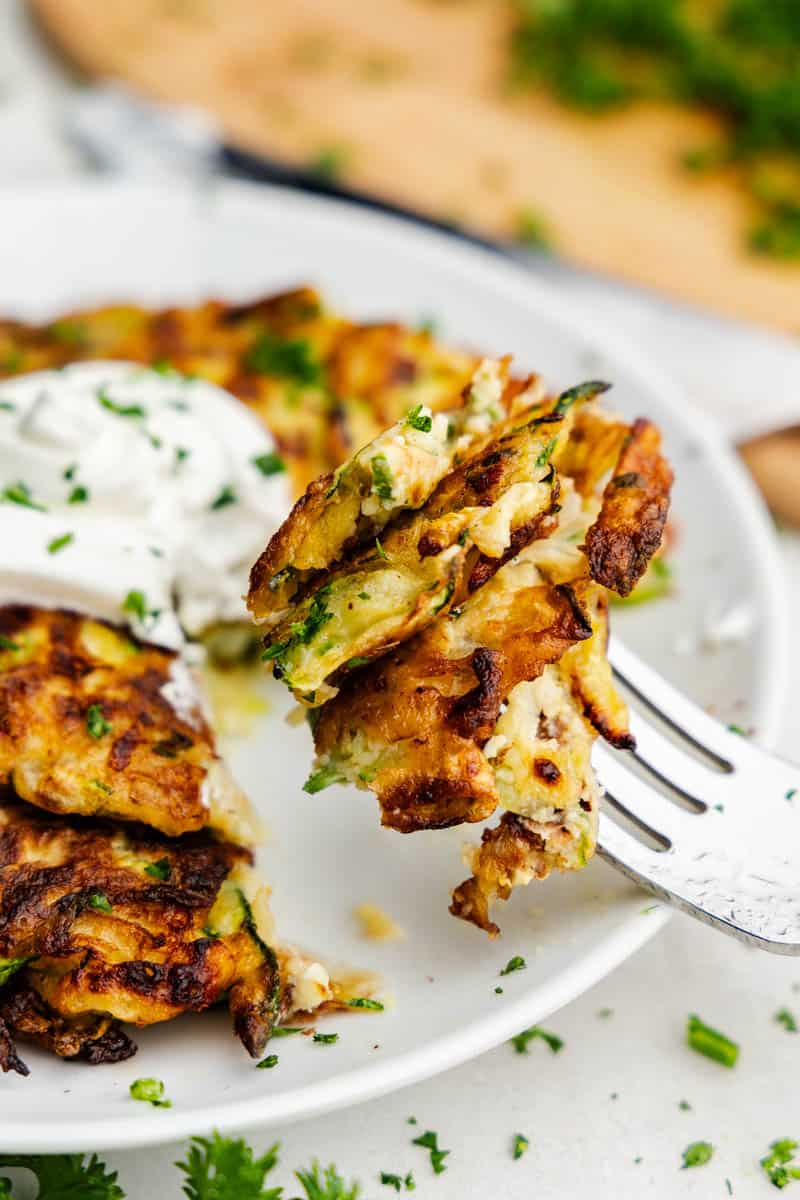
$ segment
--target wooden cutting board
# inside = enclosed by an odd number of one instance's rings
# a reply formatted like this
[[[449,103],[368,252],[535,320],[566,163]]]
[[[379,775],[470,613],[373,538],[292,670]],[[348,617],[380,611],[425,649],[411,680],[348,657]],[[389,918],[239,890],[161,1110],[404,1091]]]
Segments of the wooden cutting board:
[[[343,182],[408,207],[460,223],[492,236],[512,236],[527,210],[541,215],[556,250],[579,265],[655,287],[671,295],[791,331],[800,333],[800,266],[758,259],[742,249],[749,200],[725,174],[698,181],[677,164],[681,150],[708,142],[715,130],[712,121],[674,108],[647,106],[596,119],[569,112],[544,95],[510,95],[504,83],[510,9],[497,0],[145,0],[29,0],[42,28],[70,60],[90,76],[119,78],[153,98],[201,105],[216,114],[231,144],[299,166],[324,157],[341,161]]]

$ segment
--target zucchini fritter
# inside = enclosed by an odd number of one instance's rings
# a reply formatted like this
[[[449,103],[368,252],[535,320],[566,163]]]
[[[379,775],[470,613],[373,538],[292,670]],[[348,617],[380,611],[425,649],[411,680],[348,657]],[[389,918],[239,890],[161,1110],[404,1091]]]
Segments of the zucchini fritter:
[[[252,844],[259,832],[258,820],[214,748],[214,738],[202,709],[202,692],[190,671],[174,652],[138,641],[128,631],[72,612],[17,606],[0,607],[0,782],[11,786],[23,800],[54,813],[106,816],[141,822],[173,837],[208,826],[235,843]]]
[[[314,1004],[330,999],[326,973],[286,949],[275,950],[267,889],[260,886],[251,869],[251,852],[200,833],[172,841],[137,826],[53,817],[14,802],[0,803],[0,1066],[20,1070],[10,1037],[15,1034],[41,1043],[62,1056],[113,1062],[135,1050],[119,1023],[144,1026],[208,1008],[226,997],[237,1035],[252,1056],[262,1053],[274,1022],[291,1009],[308,1006],[308,980],[299,985],[305,971],[317,982]]]
[[[512,416],[495,421],[471,454],[455,451],[441,457],[457,462],[436,483],[426,464],[421,480],[407,461],[402,488],[391,490],[397,476],[382,453],[381,483],[387,488],[385,521],[379,541],[372,519],[363,534],[366,544],[357,545],[304,588],[310,560],[304,557],[302,570],[293,561],[282,566],[277,575],[281,607],[289,603],[288,615],[270,632],[265,657],[273,662],[273,669],[303,702],[317,705],[334,695],[341,674],[407,640],[478,588],[534,538],[546,536],[557,524],[559,484],[550,458],[568,437],[574,406],[603,390],[605,385],[593,382],[543,403],[534,384],[517,395]],[[336,499],[329,489],[323,510],[307,525],[302,500],[273,540],[265,557],[278,565],[271,553],[276,543],[284,550],[292,541],[300,552],[312,542],[318,551],[317,567],[324,562],[325,538],[318,535],[326,514],[336,510]],[[362,518],[375,481],[358,497],[350,493]],[[254,600],[262,602],[264,576],[256,565]],[[348,542],[358,537],[356,516],[350,514]],[[342,468],[342,479],[353,474],[360,455]],[[340,552],[342,543],[333,543],[328,554],[332,559]],[[504,364],[496,364],[495,376],[499,383]]]
[[[68,314],[44,326],[0,319],[0,377],[91,359],[122,359],[199,376],[231,391],[259,416],[272,434],[291,474],[296,495],[418,404],[437,409],[450,404],[478,364],[474,356],[440,346],[428,331],[390,323],[360,325],[326,311],[317,292],[307,287],[240,305],[212,301],[193,307],[151,310],[128,304]]]

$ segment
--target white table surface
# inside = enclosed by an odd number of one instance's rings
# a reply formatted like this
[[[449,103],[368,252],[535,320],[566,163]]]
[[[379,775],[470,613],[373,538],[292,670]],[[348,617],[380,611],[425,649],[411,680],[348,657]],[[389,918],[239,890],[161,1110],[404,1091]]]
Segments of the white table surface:
[[[467,1065],[381,1100],[290,1127],[276,1135],[247,1131],[248,1140],[261,1151],[279,1136],[282,1162],[270,1182],[287,1186],[287,1199],[298,1193],[290,1172],[316,1157],[361,1181],[364,1200],[396,1195],[378,1182],[379,1171],[414,1172],[418,1200],[567,1200],[586,1196],[596,1200],[678,1200],[683,1197],[728,1198],[748,1200],[775,1194],[757,1164],[772,1139],[800,1135],[800,1034],[787,1033],[773,1018],[784,1005],[800,1015],[800,963],[750,951],[680,915],[660,935],[600,985],[543,1023],[564,1038],[564,1049],[554,1056],[540,1041],[523,1057],[506,1044]],[[81,169],[77,156],[52,136],[52,119],[65,85],[36,47],[15,0],[0,0],[0,180],[62,178]],[[704,336],[680,337],[681,355],[674,355],[678,325],[688,329],[687,316],[620,289],[618,313],[636,314],[632,330],[693,391],[719,371],[718,343]],[[172,1167],[183,1145],[106,1155],[131,1200],[178,1200],[182,1177]],[[737,1068],[730,1072],[686,1049],[684,1023],[694,1011],[742,1044]],[[762,335],[737,337],[737,368],[785,380],[785,346],[772,348]],[[426,1151],[410,1145],[412,1136],[430,1127],[451,1152],[445,1174],[433,1176]],[[800,705],[788,696],[779,750],[800,762]],[[681,1171],[681,1152],[691,1142],[703,1138],[717,1147],[711,1164]],[[800,536],[781,534],[793,596],[800,592]],[[527,1135],[531,1147],[521,1161],[511,1161],[513,1134]],[[615,296],[610,285],[582,281],[590,295],[600,287],[606,300]],[[787,649],[800,677],[800,648]]]

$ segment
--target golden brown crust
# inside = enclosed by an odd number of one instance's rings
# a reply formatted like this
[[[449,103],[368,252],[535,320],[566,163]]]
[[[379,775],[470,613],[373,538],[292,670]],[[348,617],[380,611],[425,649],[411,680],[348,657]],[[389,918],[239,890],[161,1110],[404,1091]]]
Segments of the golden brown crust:
[[[110,816],[146,823],[172,836],[200,829],[210,821],[205,795],[209,773],[213,767],[216,783],[224,769],[215,756],[213,736],[200,709],[178,714],[163,691],[171,683],[176,654],[135,640],[126,631],[67,611],[8,606],[0,608],[0,630],[5,648],[0,651],[0,781],[11,785],[22,799],[51,812]]]
[[[17,1054],[15,1044],[16,1038],[36,1044],[62,1058],[82,1061],[95,1065],[124,1061],[136,1053],[136,1045],[115,1020],[105,1017],[91,1015],[79,1020],[67,1020],[51,1010],[28,983],[23,973],[14,977],[11,983],[0,991],[0,1069],[28,1076],[29,1070]]]
[[[637,419],[619,455],[613,476],[605,488],[601,510],[597,520],[587,533],[584,548],[593,578],[622,596],[627,596],[644,573],[651,558],[659,547],[667,517],[673,474],[661,451],[661,438],[658,429],[646,419]]]
[[[0,805],[0,959],[23,961],[18,978],[40,998],[39,1014],[45,1023],[37,1037],[55,1039],[79,1052],[87,1038],[94,1040],[108,1032],[109,1025],[99,1028],[94,1018],[101,1017],[142,1026],[208,1008],[227,994],[237,1032],[251,1055],[261,1053],[279,1008],[281,986],[277,959],[258,936],[237,881],[250,862],[249,851],[199,835],[171,841],[139,827],[60,819],[16,803]],[[220,921],[215,906],[224,887],[236,920]],[[20,1033],[35,1032],[29,1024],[24,1030],[13,1008],[0,1009],[0,1017]],[[51,1013],[67,1022],[66,1026],[51,1019]]]
[[[482,834],[481,843],[473,858],[473,875],[453,890],[450,911],[453,915],[470,922],[494,937],[500,933],[499,926],[489,918],[490,906],[496,900],[507,900],[520,873],[525,872],[528,877],[545,878],[552,869],[545,858],[545,839],[523,818],[513,813],[505,812],[495,827],[485,829]]]

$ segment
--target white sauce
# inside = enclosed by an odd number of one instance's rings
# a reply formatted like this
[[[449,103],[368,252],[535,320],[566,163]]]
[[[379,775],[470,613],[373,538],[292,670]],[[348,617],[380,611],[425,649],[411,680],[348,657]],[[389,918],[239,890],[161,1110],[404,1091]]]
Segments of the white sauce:
[[[129,625],[137,636],[176,649],[215,622],[247,619],[243,599],[250,565],[291,508],[286,472],[266,476],[253,461],[274,451],[274,443],[257,418],[229,393],[206,382],[123,363],[92,362],[26,375],[0,383],[0,604],[21,603],[68,608]],[[130,592],[144,597],[144,617],[125,607]],[[20,486],[41,509],[24,506],[9,499]],[[48,547],[69,533],[70,541],[53,552]],[[76,489],[86,489],[87,500],[75,503]]]

